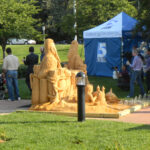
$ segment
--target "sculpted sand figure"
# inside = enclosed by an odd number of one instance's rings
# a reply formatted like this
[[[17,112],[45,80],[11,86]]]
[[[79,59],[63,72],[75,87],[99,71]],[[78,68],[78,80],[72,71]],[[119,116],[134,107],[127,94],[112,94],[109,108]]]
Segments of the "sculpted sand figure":
[[[93,91],[93,85],[91,84],[87,84],[85,88],[85,102],[90,102],[94,103],[97,95],[95,97],[92,95]]]
[[[40,65],[35,65],[34,68],[34,74],[31,75],[32,95],[32,105],[31,109],[44,110],[50,110],[50,109],[58,104],[60,105],[65,103],[64,101],[72,100],[76,101],[77,97],[75,78],[75,77],[78,72],[79,71],[70,71],[66,68],[62,68],[61,66],[59,57],[54,43],[52,39],[46,39],[45,44],[45,55]]]
[[[60,60],[58,55],[57,52],[54,42],[52,39],[46,39],[45,42],[45,46],[44,44],[45,50],[45,55],[40,65],[40,69],[38,74],[38,78],[46,78],[48,74],[49,71],[53,71],[59,68],[61,68]]]
[[[100,90],[100,86],[98,85],[95,92],[93,92],[93,95],[94,97],[98,95],[101,91]]]
[[[31,74],[31,78],[32,94],[32,105],[34,105],[30,108],[39,109],[45,109],[43,108],[44,106],[42,105],[48,102],[53,103],[51,102],[57,101],[58,103],[58,93],[57,82],[58,78],[57,77],[56,70],[61,68],[59,56],[58,57],[57,51],[55,47],[55,45],[52,39],[46,39],[45,42],[44,46],[45,48],[45,55],[40,65],[35,65],[34,68],[34,74]]]
[[[98,104],[102,106],[108,105],[107,104],[105,97],[105,88],[106,87],[102,86],[102,91],[101,91],[99,86],[97,86],[97,91],[92,94],[95,96],[96,96],[95,105],[99,105]]]
[[[105,94],[105,88],[106,87],[102,86],[102,99],[101,104],[103,105],[107,105]]]
[[[68,66],[67,64],[68,69],[76,70],[80,70],[84,72],[85,73],[87,73],[86,68],[86,66],[83,62],[81,58],[78,53],[78,42],[75,40],[74,39],[71,43],[71,44],[68,55]]]
[[[47,78],[48,80],[47,84],[48,88],[48,97],[50,102],[59,102],[58,92],[57,81],[58,80],[57,75],[55,71],[58,69],[61,69],[61,66],[59,56],[58,56],[56,48],[53,40],[51,39],[46,39],[45,42],[44,46],[45,50],[45,55],[41,63],[40,68],[38,75],[38,78]]]
[[[120,101],[118,97],[112,92],[112,89],[110,89],[110,90],[107,94],[106,92],[106,96],[104,97],[106,97],[106,101],[109,103],[119,103]]]

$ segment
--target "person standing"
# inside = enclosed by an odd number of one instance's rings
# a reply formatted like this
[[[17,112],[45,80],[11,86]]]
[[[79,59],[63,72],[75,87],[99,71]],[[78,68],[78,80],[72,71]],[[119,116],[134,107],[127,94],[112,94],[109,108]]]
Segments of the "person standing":
[[[146,69],[145,67],[146,75],[146,79],[147,91],[147,95],[149,91],[150,93],[150,47],[147,51],[146,62]]]
[[[18,73],[19,61],[17,57],[13,55],[12,56],[12,52],[11,48],[7,48],[6,51],[7,55],[8,53],[7,57],[4,58],[3,63],[3,64],[2,68],[4,73],[5,73],[6,78],[6,82],[8,90],[8,96],[9,96],[8,100],[13,101],[16,99],[19,100],[21,100],[19,93],[18,82]]]
[[[143,66],[143,62],[140,56],[138,56],[138,53],[136,49],[133,49],[132,54],[134,57],[131,65],[129,61],[127,61],[127,66],[128,64],[131,68],[130,84],[130,92],[129,96],[126,97],[134,97],[134,85],[135,81],[137,81],[139,85],[141,91],[141,95],[143,96],[145,92],[144,91],[143,85],[142,84],[141,75],[141,71]]]
[[[40,56],[40,62],[41,62],[45,54],[44,51],[44,47],[42,45],[40,48],[41,55]]]
[[[26,56],[26,59],[23,59],[24,64],[28,66],[27,70],[26,79],[26,83],[30,91],[31,92],[32,92],[30,84],[30,74],[33,73],[33,68],[35,64],[38,64],[38,55],[34,54],[34,47],[30,46],[32,47],[29,47],[29,52],[30,54]]]

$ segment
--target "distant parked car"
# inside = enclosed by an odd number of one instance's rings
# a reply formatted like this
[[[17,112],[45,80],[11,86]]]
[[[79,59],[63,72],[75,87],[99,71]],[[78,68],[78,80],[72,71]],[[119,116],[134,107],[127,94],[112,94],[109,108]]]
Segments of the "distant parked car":
[[[20,39],[14,38],[10,38],[9,40],[8,38],[7,44],[11,44],[9,45],[15,44],[13,45],[18,44],[28,44],[28,40],[26,39]]]
[[[12,45],[25,44],[36,44],[36,41],[35,40],[21,39],[14,38],[10,38],[9,40],[8,38],[7,44],[11,45],[14,44]]]
[[[34,40],[28,40],[28,44],[36,44],[36,41]]]

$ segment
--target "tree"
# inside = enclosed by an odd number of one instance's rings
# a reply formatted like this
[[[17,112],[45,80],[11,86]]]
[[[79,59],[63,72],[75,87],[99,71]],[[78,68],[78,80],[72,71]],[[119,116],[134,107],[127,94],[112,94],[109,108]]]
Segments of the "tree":
[[[83,31],[90,28],[94,27],[108,20],[116,15],[122,11],[123,11],[132,16],[133,17],[135,17],[137,15],[137,11],[135,7],[127,0],[76,0],[77,4],[77,8],[76,6],[77,12],[76,17],[72,14],[71,13],[64,17],[63,20],[63,27],[64,31],[72,34],[73,32],[73,26],[76,18],[77,24],[77,28],[78,36],[81,37],[82,37]],[[70,9],[71,11],[71,8]],[[73,8],[72,9],[73,11]]]
[[[59,39],[59,37],[64,36],[64,33],[62,29],[61,31],[61,24],[63,16],[67,15],[66,14],[66,11],[68,6],[69,0],[38,0],[38,5],[41,9],[41,12],[40,10],[36,17],[41,19],[41,24],[45,26],[46,26],[46,34],[52,37],[52,38],[56,38]]]
[[[131,4],[136,7],[137,10],[139,10],[140,4],[140,0],[128,0],[130,3]]]
[[[61,19],[60,27],[63,32],[64,33],[68,35],[68,38],[69,36],[72,40],[75,34],[74,26],[75,22],[75,20],[76,16],[74,15],[73,0],[71,0],[69,1],[68,2],[66,6],[65,13],[64,17],[63,15]]]
[[[150,4],[149,0],[142,0],[138,1],[140,2],[140,8],[138,14],[138,19],[139,23],[137,25],[137,30],[142,32],[143,33],[143,37],[148,40],[149,38],[150,40]]]
[[[22,37],[25,38],[34,37],[39,35],[39,32],[35,30],[34,26],[35,26],[37,21],[32,16],[38,12],[38,10],[36,6],[35,5],[35,0],[1,0],[0,3],[0,8],[1,12],[0,19],[0,44],[2,47],[3,53],[3,57],[5,57],[5,50],[7,42],[8,39],[14,37],[18,38]]]

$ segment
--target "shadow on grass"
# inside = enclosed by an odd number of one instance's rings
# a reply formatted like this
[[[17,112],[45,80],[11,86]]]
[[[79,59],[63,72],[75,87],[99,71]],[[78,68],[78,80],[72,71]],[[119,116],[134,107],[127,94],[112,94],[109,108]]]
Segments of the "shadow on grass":
[[[63,52],[61,51],[68,52],[69,49],[59,49],[58,52]]]
[[[124,131],[128,131],[141,130],[150,130],[150,125],[141,125],[139,126],[127,129]]]
[[[0,122],[1,125],[6,124],[38,124],[36,123],[41,124],[42,123],[43,124],[47,123],[51,124],[62,123],[60,124],[71,123],[75,123],[78,121],[13,121],[9,122]]]

